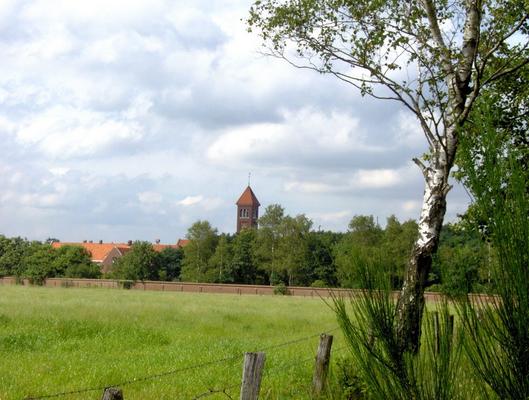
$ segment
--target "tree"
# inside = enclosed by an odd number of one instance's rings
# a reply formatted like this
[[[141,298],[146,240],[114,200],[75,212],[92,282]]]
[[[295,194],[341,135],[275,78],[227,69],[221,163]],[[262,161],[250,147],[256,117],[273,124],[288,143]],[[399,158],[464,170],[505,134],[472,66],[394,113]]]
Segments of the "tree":
[[[172,247],[165,247],[162,251],[158,253],[156,262],[158,266],[160,280],[166,280],[171,281],[179,279],[181,271],[181,265],[183,257],[183,251],[181,248],[177,249]]]
[[[357,215],[352,218],[349,224],[349,232],[351,233],[351,237],[356,243],[368,246],[374,246],[380,243],[382,236],[382,230],[377,222],[376,224],[373,215],[368,216],[362,215]]]
[[[235,237],[232,248],[233,254],[227,275],[236,283],[251,284],[260,283],[264,283],[263,274],[260,274],[255,261],[254,251],[256,240],[256,230],[251,228],[247,228],[241,230]]]
[[[269,276],[270,284],[276,284],[281,280],[279,276],[280,264],[280,256],[279,245],[281,238],[281,227],[285,218],[284,213],[284,208],[278,204],[274,204],[267,206],[264,213],[259,220],[259,229],[257,233],[256,257],[260,265],[268,272]]]
[[[207,281],[208,265],[210,258],[214,254],[218,239],[217,230],[211,227],[209,221],[197,221],[189,228],[186,236],[189,242],[184,248],[184,258],[182,264],[182,269],[181,276],[184,281]]]
[[[0,276],[16,275],[20,276],[24,254],[27,246],[29,245],[28,241],[19,237],[13,238],[7,238],[0,234]]]
[[[428,142],[428,151],[423,157],[413,159],[424,175],[425,184],[417,237],[410,257],[397,307],[396,329],[400,351],[416,352],[419,348],[421,320],[424,307],[424,290],[431,267],[433,255],[437,249],[446,207],[446,197],[450,188],[449,179],[460,137],[465,134],[464,125],[482,89],[519,69],[528,62],[527,21],[529,17],[525,0],[500,1],[482,0],[437,1],[431,0],[405,1],[340,0],[336,1],[316,0],[257,0],[250,9],[249,28],[258,30],[270,54],[286,60],[297,66],[332,75],[360,90],[362,94],[377,98],[398,101],[415,116]],[[499,63],[491,62],[506,54]],[[296,53],[288,52],[292,46]],[[407,74],[398,73],[405,68]]]
[[[64,276],[70,278],[98,278],[101,276],[100,267],[92,262],[89,252],[81,246],[72,246],[66,245],[54,250],[54,258],[52,263],[52,267],[55,272],[56,276]]]
[[[37,241],[32,241],[25,249],[25,251],[22,262],[22,267],[18,276],[24,277],[29,279],[30,283],[35,284],[42,285],[48,277],[54,277],[58,274],[53,265],[55,254],[54,249],[48,244],[43,244]]]
[[[135,241],[130,250],[123,255],[123,257],[119,258],[114,265],[112,274],[118,278],[136,281],[137,280],[143,281],[146,280],[159,280],[158,262],[158,256],[151,243],[142,241]]]
[[[336,272],[336,267],[333,255],[333,250],[343,234],[329,231],[311,231],[307,237],[308,245],[308,258],[306,262],[307,270],[304,276],[305,280],[302,284],[309,284],[318,286],[335,287],[338,283]]]
[[[278,248],[280,267],[286,275],[288,285],[292,285],[301,283],[304,268],[307,262],[308,256],[308,236],[312,225],[312,221],[302,214],[295,217],[286,216],[283,220],[280,226],[280,239]]]
[[[401,287],[405,269],[417,235],[417,223],[411,219],[402,223],[392,214],[387,220],[386,226],[383,233],[382,242],[381,246],[385,261],[388,266],[391,282],[394,289]]]
[[[231,266],[233,257],[233,253],[232,248],[227,236],[227,235],[220,235],[219,241],[216,247],[215,252],[209,261],[210,269],[211,272],[214,277],[212,281],[223,283],[233,282],[233,276],[231,276],[230,266]]]

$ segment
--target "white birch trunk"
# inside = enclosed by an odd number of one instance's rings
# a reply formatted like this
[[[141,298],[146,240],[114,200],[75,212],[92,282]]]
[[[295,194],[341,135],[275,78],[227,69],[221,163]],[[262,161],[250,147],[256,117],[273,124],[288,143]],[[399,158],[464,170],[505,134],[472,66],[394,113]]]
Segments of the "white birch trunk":
[[[447,106],[445,113],[443,134],[439,137],[433,138],[431,159],[427,167],[417,160],[416,161],[421,168],[426,181],[420,218],[418,223],[419,233],[412,252],[396,309],[396,335],[401,351],[417,352],[420,344],[421,324],[424,307],[424,289],[431,269],[432,255],[436,252],[446,209],[446,197],[450,188],[448,180],[456,155],[458,130],[469,111],[466,103],[469,87],[479,34],[480,14],[480,3],[476,0],[466,0],[467,15],[466,16],[460,60],[451,59],[438,24],[434,0],[422,0],[430,24],[432,37],[441,53],[440,61],[447,85]]]

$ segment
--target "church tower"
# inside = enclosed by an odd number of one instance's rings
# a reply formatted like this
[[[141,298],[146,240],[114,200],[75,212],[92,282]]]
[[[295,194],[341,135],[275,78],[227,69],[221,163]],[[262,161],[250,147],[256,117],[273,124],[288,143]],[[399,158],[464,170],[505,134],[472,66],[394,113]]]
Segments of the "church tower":
[[[256,228],[259,215],[259,208],[260,204],[249,184],[236,203],[237,207],[237,233],[239,233],[242,229],[251,227]]]

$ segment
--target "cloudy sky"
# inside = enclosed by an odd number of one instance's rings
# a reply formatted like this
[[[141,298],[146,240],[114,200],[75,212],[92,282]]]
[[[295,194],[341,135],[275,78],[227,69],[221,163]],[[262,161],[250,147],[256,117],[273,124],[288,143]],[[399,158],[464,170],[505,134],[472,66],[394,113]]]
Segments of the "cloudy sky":
[[[373,214],[382,224],[391,213],[402,219],[417,218],[423,190],[422,176],[410,159],[425,152],[426,146],[414,118],[398,104],[363,98],[348,85],[307,70],[297,70],[279,60],[260,55],[260,40],[247,32],[243,21],[252,2],[244,0],[102,0],[80,1],[44,0],[0,0],[0,205],[0,233],[9,236],[19,235],[33,239],[59,238],[64,241],[96,240],[115,241],[160,239],[168,244],[184,236],[189,226],[198,219],[207,219],[222,232],[235,231],[235,202],[247,184],[249,171],[253,188],[262,205],[281,203],[289,214],[307,214],[320,229],[344,230],[354,214]],[[468,198],[458,187],[449,194],[448,220],[465,210]]]

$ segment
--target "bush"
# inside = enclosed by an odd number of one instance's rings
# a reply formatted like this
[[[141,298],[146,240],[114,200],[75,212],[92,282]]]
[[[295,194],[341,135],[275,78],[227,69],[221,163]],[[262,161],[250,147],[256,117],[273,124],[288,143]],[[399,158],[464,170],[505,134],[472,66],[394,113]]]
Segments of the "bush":
[[[136,281],[128,280],[123,280],[118,282],[121,288],[129,290],[130,289],[134,286],[135,282]]]
[[[315,280],[311,285],[311,287],[316,288],[325,288],[329,286],[322,280]]]
[[[274,287],[274,294],[277,295],[289,295],[290,293],[287,286],[284,283],[280,283]]]

